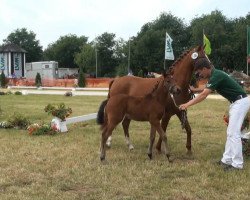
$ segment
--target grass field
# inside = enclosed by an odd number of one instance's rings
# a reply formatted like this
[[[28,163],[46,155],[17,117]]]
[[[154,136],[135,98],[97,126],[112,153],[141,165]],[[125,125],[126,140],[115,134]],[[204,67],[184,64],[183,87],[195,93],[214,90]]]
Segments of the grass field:
[[[217,100],[208,100],[189,109],[188,116],[193,132],[192,138],[193,152],[193,157],[186,156],[186,135],[175,116],[171,120],[168,129],[168,135],[171,152],[175,159],[172,164],[168,163],[163,155],[157,153],[154,148],[153,160],[149,160],[147,156],[147,149],[149,141],[149,123],[132,122],[130,129],[132,142],[136,148],[130,152],[125,144],[122,129],[120,125],[114,130],[112,148],[107,151],[107,162],[101,164],[99,157],[100,131],[94,120],[84,123],[73,124],[68,126],[69,132],[65,134],[60,134],[53,136],[29,136],[27,131],[11,129],[0,129],[0,199],[22,200],[27,199],[49,199],[54,200],[61,199],[65,200],[78,199],[94,200],[99,199],[124,199],[128,200],[141,199],[181,199],[226,199],[249,199],[250,193],[250,160],[245,158],[245,167],[243,171],[235,172],[225,172],[213,163],[220,159],[223,152],[226,135],[226,127],[223,122],[222,118],[228,106],[227,101]],[[2,111],[0,115],[0,122],[15,112],[19,112],[29,118],[31,122],[48,122],[52,119],[43,110],[48,103],[57,103],[62,102],[73,109],[73,116],[81,115],[96,112],[100,103],[106,97],[98,97],[78,96],[70,97],[50,95],[30,95],[24,96],[8,95],[0,97],[0,104]]]

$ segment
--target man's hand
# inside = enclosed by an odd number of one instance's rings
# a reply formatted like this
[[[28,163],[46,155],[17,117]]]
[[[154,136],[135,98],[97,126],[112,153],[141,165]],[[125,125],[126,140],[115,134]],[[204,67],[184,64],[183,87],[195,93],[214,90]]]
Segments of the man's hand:
[[[179,107],[180,110],[186,110],[188,106],[186,102],[185,104],[181,104]]]

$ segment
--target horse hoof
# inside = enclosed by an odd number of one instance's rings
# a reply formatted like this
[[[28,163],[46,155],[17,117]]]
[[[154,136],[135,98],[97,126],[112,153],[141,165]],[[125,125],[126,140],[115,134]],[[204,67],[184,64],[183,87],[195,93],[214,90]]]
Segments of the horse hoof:
[[[186,154],[188,156],[192,156],[193,154],[191,150],[188,150]]]
[[[148,156],[151,161],[152,159],[152,154],[149,154],[148,152]]]
[[[101,162],[105,161],[105,157],[100,156],[102,157],[100,157]]]
[[[174,159],[173,156],[167,155],[166,155],[169,162],[169,163],[173,163]]]
[[[133,150],[134,149],[133,145],[129,145],[129,150]]]
[[[111,148],[111,143],[106,143],[106,147]]]
[[[161,147],[156,146],[156,149],[159,154],[161,153]]]

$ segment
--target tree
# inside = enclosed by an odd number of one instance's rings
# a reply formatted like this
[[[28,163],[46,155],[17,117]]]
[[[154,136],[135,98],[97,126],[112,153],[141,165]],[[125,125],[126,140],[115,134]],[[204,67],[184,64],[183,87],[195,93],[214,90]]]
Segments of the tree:
[[[74,61],[75,54],[80,52],[81,51],[81,47],[86,44],[87,40],[87,37],[83,36],[78,37],[75,35],[70,34],[65,36],[61,36],[57,41],[51,44],[49,44],[47,49],[45,49],[44,54],[44,58],[47,60],[53,60],[58,61],[60,67],[74,68],[78,67],[77,66]]]
[[[95,72],[95,64],[96,66],[95,59],[95,51],[94,47],[90,44],[86,44],[81,47],[81,51],[80,52],[75,54],[75,58],[74,60],[77,66],[78,65],[83,71],[83,72],[90,73],[90,74],[94,74]]]
[[[189,48],[189,40],[190,36],[185,25],[182,20],[174,16],[170,13],[162,13],[157,19],[152,22],[144,24],[140,32],[131,41],[131,67],[132,71],[136,74],[142,69],[144,74],[150,71],[154,71],[158,72],[163,70],[164,61],[165,43],[166,31],[172,37],[173,41],[173,47],[175,55],[177,58],[185,49]],[[172,63],[172,61],[167,61],[167,66],[170,66]]]
[[[40,40],[36,40],[36,35],[34,32],[30,31],[28,32],[26,28],[22,28],[16,30],[7,36],[7,38],[3,40],[4,44],[6,44],[10,43],[15,44],[27,51],[26,57],[26,61],[29,62],[39,61],[42,60],[43,51],[42,50],[42,46],[40,46],[39,41]]]
[[[96,42],[97,53],[98,65],[98,69],[100,76],[112,77],[115,76],[116,68],[118,64],[117,59],[115,56],[115,43],[116,45],[115,38],[115,34],[106,32],[102,34],[103,35],[97,37],[95,42]]]
[[[233,70],[244,70],[246,63],[246,28],[249,23],[246,15],[246,18],[242,17],[234,19],[228,19],[223,15],[221,11],[215,10],[209,14],[193,19],[190,25],[191,40],[191,44],[202,44],[202,38],[203,30],[211,42],[212,52],[209,57],[217,68]]]

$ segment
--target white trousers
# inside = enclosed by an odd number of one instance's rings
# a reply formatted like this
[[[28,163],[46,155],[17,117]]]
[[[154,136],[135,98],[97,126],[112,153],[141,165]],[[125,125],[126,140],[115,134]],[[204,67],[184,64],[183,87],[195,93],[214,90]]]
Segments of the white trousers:
[[[222,162],[233,166],[233,167],[242,169],[243,167],[242,143],[241,140],[241,128],[245,117],[250,107],[250,99],[247,97],[244,98],[236,101],[230,105],[229,114],[229,121],[227,129],[227,138],[225,146],[225,150],[223,156],[221,160]]]

